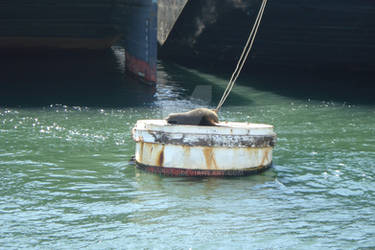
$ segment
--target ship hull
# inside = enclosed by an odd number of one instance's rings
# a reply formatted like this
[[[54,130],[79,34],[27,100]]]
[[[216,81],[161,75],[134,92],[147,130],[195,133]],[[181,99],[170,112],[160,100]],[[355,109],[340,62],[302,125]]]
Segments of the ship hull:
[[[143,79],[147,82],[156,83],[157,40],[157,0],[126,0],[129,2],[124,6],[127,8],[116,8],[116,22],[118,29],[125,35],[122,42],[125,48],[130,48],[126,50],[126,69],[137,77]]]
[[[0,49],[17,49],[21,48],[26,49],[42,48],[61,49],[79,49],[100,50],[107,49],[111,47],[116,41],[118,37],[100,38],[89,38],[51,37],[0,37]]]
[[[248,65],[267,65],[312,68],[360,68],[374,70],[375,62],[375,4],[370,1],[357,1],[353,0],[337,1],[325,1],[321,0],[305,1],[294,0],[280,1],[269,0],[253,49],[248,60]],[[193,65],[201,63],[214,65],[235,66],[252,26],[261,2],[257,0],[246,0],[242,1],[222,0],[213,1],[207,0],[197,0],[187,2],[184,10],[165,43],[159,51],[159,57]]]
[[[76,1],[70,0],[62,1],[50,0],[37,2],[1,0],[0,5],[0,48],[4,53],[11,49],[39,49],[73,49],[102,50],[110,48],[114,44],[124,47],[127,55],[126,65],[128,72],[146,81],[156,82],[156,52],[157,48],[156,27],[157,20],[156,16],[157,4],[155,0],[120,0],[116,1],[108,0],[94,0]]]

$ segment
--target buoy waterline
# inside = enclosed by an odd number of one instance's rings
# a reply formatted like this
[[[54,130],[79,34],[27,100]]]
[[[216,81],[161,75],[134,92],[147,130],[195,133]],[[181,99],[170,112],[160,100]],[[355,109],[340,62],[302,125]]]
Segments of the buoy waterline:
[[[272,164],[272,151],[276,141],[276,134],[274,133],[272,125],[263,124],[232,122],[221,122],[214,126],[178,125],[173,125],[169,124],[164,120],[138,120],[132,131],[133,138],[136,143],[135,156],[136,163],[138,168],[143,169],[149,172],[172,176],[241,176],[259,172],[269,168]]]

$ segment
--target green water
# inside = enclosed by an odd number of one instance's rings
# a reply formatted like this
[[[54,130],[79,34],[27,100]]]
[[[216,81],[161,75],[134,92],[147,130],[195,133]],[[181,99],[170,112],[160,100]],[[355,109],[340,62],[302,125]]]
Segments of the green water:
[[[286,86],[284,82],[293,79],[294,85],[334,80],[321,80],[308,76],[297,77],[277,74],[243,75],[220,115],[221,120],[263,122],[273,124],[278,135],[277,145],[274,151],[274,167],[262,174],[237,178],[172,178],[149,174],[138,170],[129,160],[134,153],[134,143],[131,139],[131,129],[138,119],[161,118],[171,111],[180,111],[207,104],[202,100],[190,97],[196,85],[212,88],[211,107],[216,103],[226,84],[226,73],[210,74],[159,62],[159,85],[153,90],[128,78],[122,70],[122,60],[111,57],[96,66],[81,65],[66,73],[60,62],[56,66],[44,57],[28,71],[26,62],[14,68],[6,65],[8,74],[0,76],[2,84],[0,114],[0,248],[77,249],[140,249],[144,248],[163,249],[340,249],[375,248],[375,104],[371,104],[371,95],[353,101],[356,89],[330,97],[320,89],[316,90]]]

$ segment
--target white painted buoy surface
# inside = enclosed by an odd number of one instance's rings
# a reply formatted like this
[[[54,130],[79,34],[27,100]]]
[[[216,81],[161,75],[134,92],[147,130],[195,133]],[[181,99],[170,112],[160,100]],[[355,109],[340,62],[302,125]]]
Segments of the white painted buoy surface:
[[[262,124],[231,122],[221,122],[216,126],[207,126],[175,125],[169,124],[164,120],[138,120],[132,132],[136,145],[135,159],[138,167],[150,172],[168,175],[179,176],[231,176],[246,175],[266,169],[272,165],[272,150],[275,144],[276,138],[272,125]]]

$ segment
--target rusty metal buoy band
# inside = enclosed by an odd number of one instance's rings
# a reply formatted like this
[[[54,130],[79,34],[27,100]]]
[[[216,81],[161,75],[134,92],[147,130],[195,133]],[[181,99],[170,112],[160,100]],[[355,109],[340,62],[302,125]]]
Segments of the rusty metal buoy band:
[[[230,122],[221,122],[216,126],[170,125],[164,120],[139,120],[134,127],[132,132],[136,145],[135,159],[138,168],[143,169],[149,172],[171,176],[236,176],[247,175],[259,172],[269,168],[272,164],[272,150],[275,144],[276,138],[272,125],[262,124]]]

